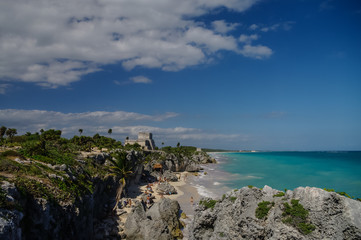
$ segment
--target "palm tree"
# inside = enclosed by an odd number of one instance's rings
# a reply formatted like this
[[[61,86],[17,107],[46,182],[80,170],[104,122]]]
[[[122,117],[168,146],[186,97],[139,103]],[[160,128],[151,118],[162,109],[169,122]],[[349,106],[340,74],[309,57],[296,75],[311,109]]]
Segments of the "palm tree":
[[[109,135],[113,134],[112,133],[112,129],[109,129],[108,132]]]
[[[110,166],[112,172],[111,175],[114,176],[120,177],[119,182],[119,186],[117,190],[116,197],[116,203],[113,209],[114,210],[116,210],[118,204],[125,189],[126,185],[126,179],[133,174],[132,169],[132,167],[126,158],[127,154],[126,152],[118,152],[114,157],[114,159],[109,159],[112,164],[112,166]]]
[[[80,135],[83,133],[83,129],[80,129],[78,130]]]

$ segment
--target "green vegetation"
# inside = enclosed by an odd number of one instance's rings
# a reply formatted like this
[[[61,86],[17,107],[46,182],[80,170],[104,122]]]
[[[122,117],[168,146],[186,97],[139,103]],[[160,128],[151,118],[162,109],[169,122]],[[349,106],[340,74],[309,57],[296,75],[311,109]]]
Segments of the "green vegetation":
[[[276,194],[272,196],[275,197],[281,197],[285,196],[285,193],[283,192],[279,192]]]
[[[256,209],[255,214],[258,219],[262,219],[267,218],[268,213],[270,209],[274,206],[274,202],[264,201],[263,201],[258,204],[258,208]]]
[[[234,201],[238,198],[236,197],[232,197],[234,196],[230,197],[230,199],[232,202],[236,202]]]
[[[222,196],[222,202],[226,197],[226,195],[224,193]]]
[[[359,200],[359,198],[354,199],[356,198],[352,196],[352,197],[348,194],[345,192],[336,192],[338,194],[342,196],[348,197],[348,198],[352,199]],[[334,189],[330,189],[324,188],[325,191],[330,192],[334,192],[336,191]]]
[[[282,216],[286,217],[282,220],[282,221],[295,227],[301,232],[304,234],[308,234],[315,230],[315,226],[307,222],[308,212],[299,202],[299,200],[292,199],[291,202],[291,207],[287,202],[283,204],[285,208]]]
[[[250,185],[248,185],[248,188],[252,189],[254,186]]]
[[[204,206],[205,206],[206,209],[211,208],[212,210],[217,202],[217,200],[210,199],[208,200],[201,200],[199,203]]]
[[[113,155],[114,159],[109,159],[109,160],[112,164],[111,168],[112,174],[110,175],[116,176],[120,178],[119,182],[119,186],[117,190],[116,201],[116,203],[113,209],[114,210],[115,210],[120,200],[126,185],[126,179],[132,174],[133,174],[132,170],[132,166],[130,164],[126,159],[127,153],[125,152],[118,152]]]
[[[6,180],[15,184],[17,188],[24,197],[29,196],[44,198],[54,203],[67,202],[73,202],[93,192],[94,188],[94,180],[99,179],[104,179],[114,174],[120,178],[120,186],[119,193],[124,192],[126,180],[131,174],[131,170],[126,163],[124,150],[141,150],[140,146],[129,146],[123,147],[120,141],[107,137],[96,134],[92,137],[86,136],[75,136],[69,140],[61,137],[62,131],[53,129],[45,130],[41,129],[38,133],[32,133],[28,132],[20,136],[16,136],[17,130],[3,126],[0,129],[0,146],[5,147],[5,151],[0,153],[0,171],[5,174],[0,177],[0,181]],[[105,148],[109,151],[113,149],[117,149],[124,154],[120,157],[121,162],[116,155],[112,166],[101,165],[91,159],[83,159],[80,164],[76,159],[80,151],[90,151],[95,147],[99,149]],[[10,207],[6,201],[6,197],[4,192],[0,192],[0,207]],[[79,135],[82,135],[84,129],[78,129]],[[61,171],[59,166],[63,166]]]

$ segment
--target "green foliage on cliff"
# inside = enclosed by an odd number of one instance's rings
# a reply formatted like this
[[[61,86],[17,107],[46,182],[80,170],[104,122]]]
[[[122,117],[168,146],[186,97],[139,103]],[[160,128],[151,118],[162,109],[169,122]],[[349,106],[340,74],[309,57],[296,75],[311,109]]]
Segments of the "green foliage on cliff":
[[[255,212],[255,216],[259,219],[262,219],[267,218],[268,213],[270,209],[274,206],[274,202],[264,201],[263,201],[259,203],[257,208]]]
[[[167,147],[163,147],[161,150],[167,153],[172,153],[176,155],[177,156],[185,156],[189,157],[195,153],[197,149],[196,147],[190,146],[182,146],[174,147],[166,146]]]
[[[205,206],[206,209],[210,208],[212,209],[214,208],[216,203],[217,203],[217,200],[209,199],[207,200],[201,200],[199,203],[204,206]]]
[[[285,193],[284,192],[280,192],[272,196],[275,197],[280,197],[285,196]]]
[[[284,203],[284,210],[282,216],[286,217],[282,220],[282,221],[291,225],[295,227],[301,232],[304,234],[308,234],[315,230],[315,226],[310,223],[307,222],[307,218],[309,213],[299,202],[299,200],[293,199],[291,201],[291,206],[287,203],[288,202]]]

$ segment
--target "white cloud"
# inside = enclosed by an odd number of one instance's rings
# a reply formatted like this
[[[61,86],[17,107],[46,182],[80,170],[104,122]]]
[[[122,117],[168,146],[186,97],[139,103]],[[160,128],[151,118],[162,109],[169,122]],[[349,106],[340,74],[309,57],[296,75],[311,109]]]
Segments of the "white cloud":
[[[277,23],[270,26],[264,27],[261,28],[260,31],[265,32],[273,31],[277,31],[279,29],[286,30],[284,31],[288,31],[293,28],[292,27],[295,22],[291,21],[286,21],[288,22]]]
[[[224,36],[216,33],[226,33],[237,25],[225,23],[222,19],[215,24],[215,30],[207,29],[202,22],[196,22],[196,17],[201,16],[221,7],[240,12],[245,11],[259,0],[167,0],[154,0],[150,1],[140,0],[125,0],[121,1],[107,0],[92,1],[86,0],[64,0],[60,1],[42,0],[34,0],[30,2],[26,0],[1,0],[0,13],[0,80],[32,82],[45,86],[52,87],[62,86],[78,80],[85,74],[100,71],[103,65],[121,62],[125,68],[130,70],[137,66],[152,68],[158,68],[168,71],[176,71],[191,66],[207,62],[219,50],[238,51],[234,36]]]
[[[254,46],[246,44],[240,52],[243,55],[247,57],[249,57],[257,59],[262,59],[270,57],[273,53],[273,51],[269,48],[265,46],[260,45]]]
[[[77,113],[65,113],[52,111],[32,110],[3,109],[5,110],[0,110],[0,121],[2,125],[18,128],[21,131],[38,131],[42,128],[46,129],[55,128],[63,129],[73,125],[75,129],[82,128],[85,130],[87,127],[92,129],[97,128],[100,126],[107,126],[108,128],[113,126],[131,124],[145,122],[161,122],[179,115],[171,112],[157,115],[149,115],[131,112],[118,111],[112,112],[101,111]]]
[[[8,84],[0,84],[0,94],[5,94],[6,93],[6,89],[10,87],[12,85]]]
[[[155,139],[161,141],[166,141],[171,143],[175,143],[182,140],[182,141],[196,144],[200,142],[204,143],[208,143],[221,140],[226,141],[241,141],[246,138],[238,134],[224,134],[208,132],[201,129],[181,127],[169,127],[167,128],[148,126],[157,122],[166,121],[179,115],[176,113],[166,113],[158,115],[148,115],[130,112],[117,111],[115,112],[108,112],[102,111],[78,113],[65,113],[52,111],[32,110],[26,110],[6,109],[0,111],[0,119],[1,125],[17,129],[19,134],[23,134],[28,131],[33,132],[37,132],[41,129],[57,129],[62,130],[63,137],[71,137],[77,134],[79,129],[83,129],[83,135],[92,136],[96,133],[107,135],[108,129],[112,128],[112,137],[123,141],[126,136],[135,138],[139,132],[145,131],[153,133]]]
[[[239,40],[240,42],[250,44],[253,40],[257,40],[258,39],[258,35],[256,34],[249,35],[241,34],[239,38]]]
[[[254,30],[258,29],[260,27],[258,25],[254,24],[252,24],[249,28],[249,29]]]
[[[216,32],[222,33],[224,34],[236,29],[240,24],[238,23],[228,23],[223,20],[216,20],[218,21],[213,21],[212,24],[213,27]]]
[[[153,81],[148,78],[143,76],[135,76],[137,77],[132,77],[130,80],[134,83],[142,83],[146,84],[153,83],[151,82]]]

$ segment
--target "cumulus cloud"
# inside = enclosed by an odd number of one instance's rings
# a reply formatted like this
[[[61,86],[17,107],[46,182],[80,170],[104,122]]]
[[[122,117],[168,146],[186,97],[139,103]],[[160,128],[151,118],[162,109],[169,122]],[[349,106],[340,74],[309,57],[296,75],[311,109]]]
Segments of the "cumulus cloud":
[[[99,71],[105,64],[121,63],[125,69],[130,70],[138,66],[149,68],[159,68],[166,71],[176,71],[187,67],[205,63],[219,50],[238,51],[237,42],[234,37],[226,34],[237,26],[221,20],[212,23],[213,29],[208,29],[204,23],[197,17],[207,14],[220,7],[239,12],[246,11],[259,0],[170,0],[166,1],[160,0],[147,1],[141,0],[126,0],[122,1],[104,0],[95,1],[83,0],[64,0],[60,1],[40,0],[34,0],[30,2],[25,0],[2,0],[0,11],[0,79],[8,81],[17,81],[32,82],[49,87],[63,86],[79,80],[83,75]]]
[[[260,45],[254,46],[247,44],[241,49],[240,53],[245,56],[257,59],[262,59],[270,57],[273,53],[273,52],[269,47]]]
[[[257,40],[258,39],[258,35],[256,34],[249,35],[241,34],[239,38],[239,41],[245,43],[250,44],[253,40]]]
[[[238,23],[228,23],[223,20],[216,20],[218,21],[213,21],[212,24],[213,27],[216,32],[222,33],[224,34],[236,29],[240,24]]]
[[[182,140],[188,142],[199,143],[199,141],[206,143],[216,140],[224,140],[231,141],[242,137],[237,134],[224,134],[208,132],[201,129],[181,127],[166,128],[151,126],[153,124],[169,120],[178,116],[178,113],[166,113],[158,115],[149,115],[137,113],[120,111],[112,112],[99,111],[79,113],[65,113],[52,111],[32,110],[26,110],[6,109],[0,111],[0,123],[5,126],[17,129],[19,134],[23,134],[28,131],[33,132],[37,132],[41,129],[61,129],[64,137],[71,137],[77,134],[80,128],[84,130],[83,135],[93,136],[96,133],[106,135],[110,127],[112,130],[112,137],[122,140],[127,136],[135,138],[139,132],[152,132],[155,138],[162,141],[176,142]]]

